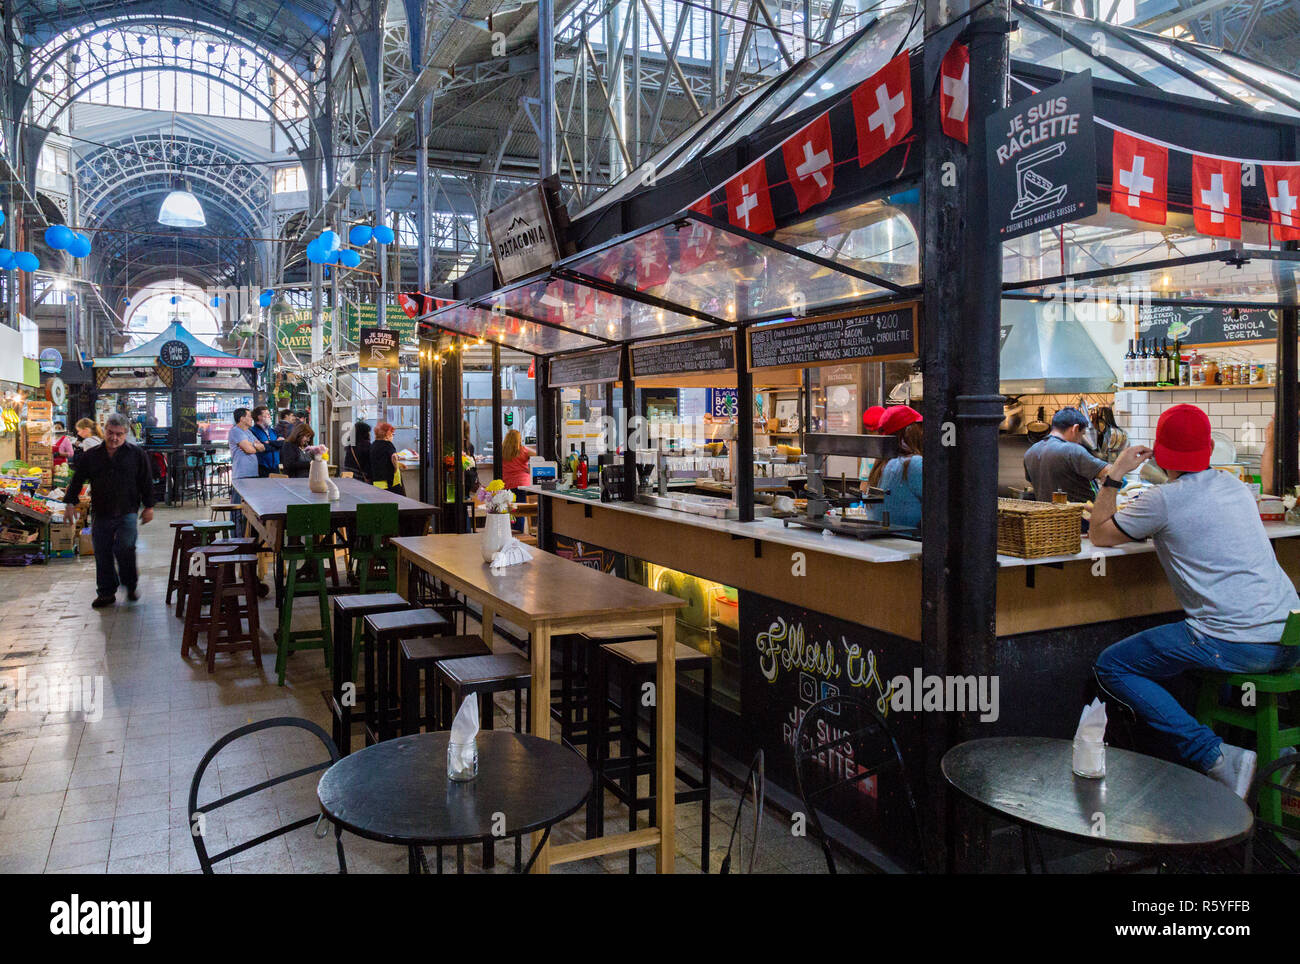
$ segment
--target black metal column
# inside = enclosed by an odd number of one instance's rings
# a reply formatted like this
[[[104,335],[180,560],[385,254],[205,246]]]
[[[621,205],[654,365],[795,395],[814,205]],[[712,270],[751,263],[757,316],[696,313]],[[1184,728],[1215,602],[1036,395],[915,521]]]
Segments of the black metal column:
[[[620,362],[620,377],[624,423],[622,444],[624,449],[623,466],[623,477],[621,497],[624,501],[631,502],[635,501],[637,488],[636,455],[636,446],[632,444],[634,435],[633,420],[637,416],[635,406],[635,389],[632,378],[630,345],[624,344],[621,349]]]
[[[974,11],[968,27],[970,54],[969,147],[945,135],[940,126],[939,78],[925,88],[924,237],[923,272],[925,299],[921,341],[925,416],[922,577],[922,649],[925,674],[987,674],[995,671],[997,424],[1001,414],[998,373],[1001,267],[1001,246],[990,236],[986,189],[985,119],[1004,106],[1008,72],[1005,0],[996,0]],[[953,811],[938,765],[948,746],[975,734],[970,721],[932,712],[923,719],[925,750],[923,819],[926,827],[925,860],[928,871],[982,867],[987,849],[986,823],[966,807]],[[964,4],[944,6],[928,0],[926,27],[930,33],[970,8]]]
[[[1281,310],[1277,342],[1277,378],[1275,388],[1274,442],[1274,494],[1290,491],[1300,480],[1300,448],[1297,441],[1300,436],[1300,394],[1297,383],[1297,339],[1300,335],[1297,322],[1298,313],[1295,307]]]
[[[556,462],[554,398],[555,393],[549,386],[549,361],[541,356],[534,356],[536,421],[538,454],[545,460]],[[544,495],[539,497],[538,520],[538,545],[546,551],[553,550],[553,538],[551,518],[551,499]]]
[[[435,424],[437,407],[433,403],[433,369],[435,365],[432,358],[436,343],[420,337],[418,354],[419,364],[419,441],[422,451],[419,492],[415,496],[420,501],[434,505],[432,495],[435,490],[437,457]]]
[[[503,439],[503,425],[500,345],[492,344],[492,407],[493,429],[493,479],[499,479],[503,477],[502,445]]]
[[[737,504],[739,522],[754,521],[754,400],[753,379],[748,363],[746,338],[744,329],[736,329],[737,419],[736,437],[734,441],[736,448],[736,476],[733,480],[733,491]]]

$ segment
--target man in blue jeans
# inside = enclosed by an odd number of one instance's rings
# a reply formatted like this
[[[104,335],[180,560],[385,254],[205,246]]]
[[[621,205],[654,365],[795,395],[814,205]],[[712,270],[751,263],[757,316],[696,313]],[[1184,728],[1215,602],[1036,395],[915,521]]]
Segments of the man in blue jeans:
[[[1209,419],[1197,406],[1181,404],[1160,415],[1153,450],[1139,445],[1124,450],[1103,478],[1092,512],[1090,539],[1095,545],[1110,546],[1150,538],[1187,619],[1147,630],[1109,646],[1095,661],[1098,682],[1132,707],[1138,717],[1170,740],[1182,760],[1246,796],[1258,762],[1253,751],[1226,744],[1208,727],[1197,722],[1161,684],[1189,670],[1203,669],[1226,673],[1263,673],[1287,670],[1300,659],[1300,650],[1279,644],[1289,613],[1300,606],[1295,588],[1278,563],[1261,522],[1251,490],[1229,474],[1208,468],[1213,446]],[[1151,487],[1117,513],[1115,496],[1124,476],[1152,457],[1171,479],[1167,484]],[[1221,533],[1231,533],[1230,550],[1226,550]]]
[[[138,521],[144,525],[152,520],[154,500],[152,474],[147,454],[141,447],[127,441],[128,423],[122,414],[114,413],[105,418],[104,443],[83,453],[65,494],[65,504],[76,505],[85,482],[91,483],[92,536],[96,565],[97,595],[91,606],[98,608],[114,605],[118,584],[125,585],[129,601],[138,600],[138,574],[136,558],[137,514],[143,504]]]

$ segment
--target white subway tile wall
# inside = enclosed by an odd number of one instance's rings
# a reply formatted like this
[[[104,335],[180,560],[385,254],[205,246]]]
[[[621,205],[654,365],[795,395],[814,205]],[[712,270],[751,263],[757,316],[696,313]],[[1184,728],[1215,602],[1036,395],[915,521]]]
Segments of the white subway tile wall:
[[[1205,410],[1214,430],[1224,431],[1236,443],[1239,458],[1246,456],[1259,456],[1262,452],[1265,432],[1274,410],[1272,389],[1232,389],[1219,391],[1171,392],[1152,392],[1137,390],[1116,392],[1115,407],[1117,419],[1128,434],[1131,443],[1151,445],[1153,440],[1160,413],[1175,405],[1185,403],[1195,404]]]

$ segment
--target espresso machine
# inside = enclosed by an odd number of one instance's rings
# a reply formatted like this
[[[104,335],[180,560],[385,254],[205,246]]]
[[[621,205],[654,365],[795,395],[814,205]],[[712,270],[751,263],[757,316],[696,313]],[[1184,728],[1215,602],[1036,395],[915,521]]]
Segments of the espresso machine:
[[[824,469],[826,456],[837,456],[853,458],[889,459],[898,453],[898,440],[896,435],[818,434],[805,434],[804,451],[808,457],[805,513],[783,520],[786,528],[792,524],[860,539],[891,537],[920,539],[920,531],[914,528],[890,525],[887,511],[882,510],[879,520],[845,514],[845,510],[854,504],[881,505],[888,491],[874,489],[865,494],[858,491],[859,479],[844,476],[827,478]]]

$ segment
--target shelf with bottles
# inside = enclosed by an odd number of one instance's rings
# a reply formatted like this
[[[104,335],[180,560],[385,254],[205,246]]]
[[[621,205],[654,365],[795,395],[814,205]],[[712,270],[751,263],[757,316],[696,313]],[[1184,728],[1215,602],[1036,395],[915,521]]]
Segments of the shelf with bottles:
[[[1274,388],[1276,384],[1271,383],[1196,385],[1140,386],[1121,386],[1119,390],[1152,391],[1207,391],[1259,389],[1270,390]]]

